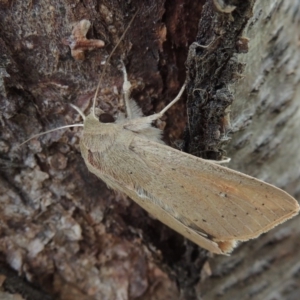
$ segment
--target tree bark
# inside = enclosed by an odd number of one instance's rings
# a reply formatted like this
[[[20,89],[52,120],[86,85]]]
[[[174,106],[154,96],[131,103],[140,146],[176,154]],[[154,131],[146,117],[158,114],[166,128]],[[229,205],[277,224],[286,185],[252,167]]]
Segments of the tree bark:
[[[232,140],[226,148],[228,156],[233,158],[228,166],[273,184],[287,191],[299,200],[299,167],[300,159],[298,130],[299,126],[299,104],[300,88],[299,84],[300,74],[299,62],[300,58],[299,45],[300,3],[291,1],[257,1],[254,7],[253,15],[242,35],[249,38],[249,51],[246,55],[238,54],[239,63],[245,63],[245,69],[243,73],[243,79],[231,86],[235,99],[231,107],[232,129]],[[300,263],[299,248],[300,235],[299,216],[283,224],[257,239],[243,244],[229,257],[217,257],[211,260],[212,276],[201,282],[198,287],[203,299],[298,299],[300,283],[299,278]]]
[[[280,0],[255,1],[216,1],[169,0],[136,1],[94,0],[72,1],[67,0],[30,2],[5,0],[0,2],[1,37],[0,41],[1,69],[0,206],[0,276],[2,299],[9,294],[26,299],[196,299],[251,299],[296,299],[299,292],[299,217],[295,218],[257,239],[243,244],[228,257],[212,256],[163,225],[122,194],[110,190],[98,179],[87,171],[80,154],[78,145],[81,129],[59,130],[30,141],[22,147],[17,146],[32,135],[64,125],[82,122],[79,115],[68,105],[72,102],[88,114],[101,72],[108,57],[137,10],[136,16],[109,63],[101,83],[97,106],[112,115],[124,110],[122,95],[123,76],[120,67],[120,59],[124,60],[133,89],[132,95],[146,115],[157,112],[173,99],[187,76],[187,115],[184,101],[178,102],[156,126],[164,129],[166,141],[172,145],[181,138],[183,150],[205,158],[219,159],[226,154],[232,159],[229,167],[272,183],[299,197],[299,161],[297,131],[299,124],[299,39],[300,3]],[[222,107],[214,110],[214,119],[206,119],[200,104],[203,98],[212,103],[218,97],[224,99]],[[204,58],[206,62],[201,73],[194,62]]]

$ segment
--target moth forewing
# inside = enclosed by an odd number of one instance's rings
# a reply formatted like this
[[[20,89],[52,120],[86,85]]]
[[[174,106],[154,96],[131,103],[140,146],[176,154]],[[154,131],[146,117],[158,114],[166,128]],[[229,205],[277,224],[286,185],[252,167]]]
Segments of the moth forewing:
[[[178,101],[184,89],[184,85],[176,98],[164,109],[160,113],[145,117],[141,117],[141,113],[136,104],[130,97],[130,84],[127,80],[126,70],[123,65],[124,83],[125,91],[124,95],[127,114],[127,118],[111,123],[100,123],[93,113],[84,118],[84,127],[80,144],[82,155],[89,170],[104,181],[112,188],[121,191],[162,222],[205,249],[218,254],[226,254],[232,251],[238,241],[244,241],[255,238],[297,214],[299,210],[299,206],[296,200],[285,192],[273,186],[254,178],[163,145],[159,131],[151,126],[151,122],[161,117],[166,110]]]
[[[120,128],[118,132],[115,131],[114,138],[105,135],[101,141],[107,150],[90,150],[86,146],[97,142],[93,141],[101,133],[83,134],[81,145],[84,159],[90,171],[105,181],[110,187],[122,191],[159,220],[205,249],[218,254],[225,254],[231,251],[235,246],[237,241],[245,241],[256,237],[297,214],[299,210],[299,206],[295,199],[283,191],[273,186],[246,175],[212,163],[150,140],[139,133]],[[113,133],[113,124],[101,124],[110,128]]]

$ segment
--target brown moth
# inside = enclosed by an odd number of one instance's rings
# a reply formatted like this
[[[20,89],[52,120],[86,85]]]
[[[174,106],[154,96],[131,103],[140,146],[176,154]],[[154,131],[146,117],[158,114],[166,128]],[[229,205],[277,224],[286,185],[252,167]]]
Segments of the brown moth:
[[[257,179],[185,153],[167,146],[161,141],[161,133],[158,129],[151,126],[152,122],[162,117],[165,112],[179,99],[184,90],[184,86],[174,100],[164,109],[159,113],[143,118],[141,111],[130,97],[130,83],[127,79],[126,71],[124,67],[124,82],[123,86],[127,117],[118,119],[113,123],[101,123],[93,112],[84,118],[84,125],[80,145],[81,152],[89,171],[104,181],[110,188],[121,191],[162,222],[205,249],[218,254],[226,254],[232,251],[238,241],[246,241],[254,238],[296,215],[300,209],[296,200],[284,191]]]
[[[84,126],[80,143],[81,154],[89,171],[104,181],[110,188],[123,192],[151,214],[165,224],[200,246],[214,253],[221,254],[229,254],[239,241],[246,241],[254,238],[296,215],[299,211],[299,206],[296,200],[281,189],[249,176],[214,163],[182,152],[165,145],[161,139],[161,133],[159,129],[152,127],[151,123],[160,118],[175,103],[180,99],[185,87],[184,85],[178,95],[172,102],[159,113],[144,117],[137,105],[130,97],[130,89],[131,85],[127,78],[125,67],[123,65],[124,81],[123,86],[127,117],[122,116],[112,123],[101,122],[95,115],[94,105],[91,113],[86,116],[77,108],[73,106],[84,119],[84,123],[75,126]]]
[[[95,114],[95,108],[96,98],[105,69],[102,73],[94,98],[92,110],[90,114],[86,116],[77,107],[73,106],[83,118],[84,123],[64,126],[35,135],[22,144],[33,138],[59,129],[77,126],[84,127],[80,143],[81,154],[89,171],[104,181],[110,188],[123,192],[160,221],[200,246],[214,253],[221,254],[229,254],[239,241],[246,241],[254,238],[298,214],[300,207],[294,198],[279,188],[241,173],[200,158],[182,152],[165,145],[161,138],[161,131],[151,126],[152,122],[162,117],[167,110],[180,99],[185,87],[184,85],[175,99],[159,113],[148,116],[143,116],[141,110],[130,96],[131,85],[127,78],[125,66],[123,65],[124,84],[123,82],[124,101],[126,106],[126,117],[121,114],[115,122],[109,123],[97,118]],[[125,34],[137,13],[137,11],[107,60],[108,61]]]

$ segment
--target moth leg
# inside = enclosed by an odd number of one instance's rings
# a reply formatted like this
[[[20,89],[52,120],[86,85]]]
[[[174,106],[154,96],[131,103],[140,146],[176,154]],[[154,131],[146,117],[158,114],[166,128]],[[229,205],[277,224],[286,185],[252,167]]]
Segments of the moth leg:
[[[210,162],[217,164],[223,164],[228,163],[232,160],[230,159],[232,158],[224,157],[225,158],[219,161],[215,160],[207,160]]]
[[[128,81],[128,78],[126,68],[122,60],[121,60],[123,75],[124,80],[123,83],[123,87],[124,99],[126,111],[127,117],[128,119],[132,119],[133,117],[133,113],[131,109],[130,103],[131,85],[130,81]]]
[[[184,84],[178,94],[163,110],[158,113],[149,116],[132,119],[125,123],[124,124],[124,128],[134,131],[137,130],[141,130],[148,127],[152,122],[162,117],[168,109],[176,103],[180,98],[183,93],[186,86],[186,84]]]
[[[171,107],[179,100],[183,93],[186,86],[186,84],[184,84],[180,90],[178,94],[164,109],[160,112],[149,117],[156,116],[157,116],[155,120],[161,118],[170,107]]]

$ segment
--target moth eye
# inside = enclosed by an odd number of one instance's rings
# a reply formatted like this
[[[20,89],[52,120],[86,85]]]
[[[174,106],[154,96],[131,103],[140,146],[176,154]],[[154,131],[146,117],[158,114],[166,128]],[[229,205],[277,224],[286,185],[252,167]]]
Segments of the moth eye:
[[[112,115],[111,115],[107,113],[104,113],[99,116],[99,121],[102,123],[114,123],[115,121]]]

